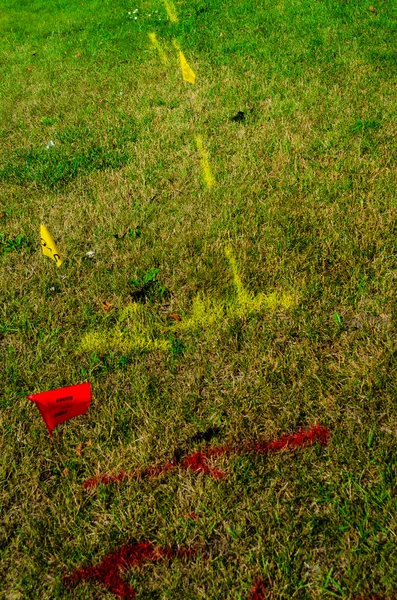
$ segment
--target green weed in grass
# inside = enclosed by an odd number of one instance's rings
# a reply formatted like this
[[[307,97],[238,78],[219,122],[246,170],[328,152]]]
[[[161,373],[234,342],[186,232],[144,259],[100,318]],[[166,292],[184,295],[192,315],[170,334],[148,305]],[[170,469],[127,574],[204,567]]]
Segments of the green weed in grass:
[[[132,279],[130,282],[133,287],[133,290],[131,294],[132,298],[137,301],[144,301],[147,299],[153,299],[156,297],[161,298],[168,294],[166,288],[159,283],[157,276],[159,272],[159,268],[152,268],[143,275],[141,279]]]
[[[0,245],[1,253],[4,254],[12,252],[17,252],[25,248],[31,248],[32,246],[31,242],[22,234],[18,235],[15,237],[7,237],[5,233],[1,232],[0,235]]]

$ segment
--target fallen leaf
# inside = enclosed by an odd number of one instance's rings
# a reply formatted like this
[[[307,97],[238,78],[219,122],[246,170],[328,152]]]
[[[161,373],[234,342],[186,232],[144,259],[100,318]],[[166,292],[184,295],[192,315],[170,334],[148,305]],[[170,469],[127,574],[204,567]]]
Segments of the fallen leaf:
[[[0,211],[0,218],[4,218],[2,217],[6,216],[6,214],[3,210],[1,213]]]
[[[80,57],[81,55],[81,53],[79,52],[74,56],[76,57]]]
[[[377,10],[373,7],[375,6],[370,6],[369,9],[370,11],[375,13],[376,11]]]
[[[83,446],[84,445],[81,441],[81,443],[79,443],[76,449],[76,454],[81,457],[84,449]],[[85,441],[85,447],[89,447],[92,445],[92,441],[91,440]]]
[[[30,66],[26,69],[29,71],[33,70],[33,66]]]
[[[168,316],[168,318],[172,319],[176,321],[181,321],[181,317],[178,315],[174,313],[170,313]]]
[[[63,469],[62,474],[65,478],[68,474],[68,468],[64,468],[66,469]]]
[[[103,301],[105,302],[102,302],[102,308],[107,312],[109,312],[110,308],[112,305],[113,304],[107,301]]]

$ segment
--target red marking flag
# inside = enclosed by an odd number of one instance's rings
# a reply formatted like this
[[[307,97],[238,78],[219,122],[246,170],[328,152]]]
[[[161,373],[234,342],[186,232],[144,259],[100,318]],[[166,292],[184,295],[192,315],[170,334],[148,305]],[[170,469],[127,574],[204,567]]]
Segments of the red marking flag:
[[[59,424],[72,418],[86,413],[89,407],[91,400],[91,387],[90,382],[76,385],[45,392],[28,396],[29,399],[35,402],[49,431],[50,436],[52,437],[52,430]]]

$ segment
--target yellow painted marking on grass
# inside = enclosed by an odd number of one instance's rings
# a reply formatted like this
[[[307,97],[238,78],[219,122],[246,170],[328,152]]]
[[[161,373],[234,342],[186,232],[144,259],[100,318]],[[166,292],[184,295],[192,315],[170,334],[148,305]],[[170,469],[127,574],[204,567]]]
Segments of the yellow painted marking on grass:
[[[233,277],[233,282],[235,286],[237,294],[237,300],[239,304],[246,302],[248,297],[248,293],[244,288],[237,268],[237,264],[234,256],[233,256],[231,247],[230,246],[225,249],[225,254],[229,261]]]
[[[175,48],[178,52],[181,68],[183,79],[188,82],[194,84],[196,76],[194,72],[189,65],[181,49],[180,45],[178,41],[174,39],[173,44]]]
[[[176,23],[178,22],[178,19],[175,6],[172,1],[173,0],[163,0],[168,16],[171,22]]]
[[[248,316],[250,314],[263,312],[265,310],[270,310],[274,311],[278,308],[282,308],[286,309],[294,307],[297,303],[297,297],[287,293],[274,292],[267,295],[262,293],[255,296],[250,292],[244,288],[238,271],[237,264],[232,252],[231,248],[226,248],[225,253],[229,261],[236,293],[235,297],[229,301],[225,301],[200,294],[196,296],[193,301],[191,313],[190,317],[175,324],[172,328],[173,330],[188,331],[197,331],[201,329],[205,329],[217,327],[227,318]]]
[[[193,85],[196,80],[196,75],[192,68],[189,65],[183,53],[180,50],[179,55],[179,61],[181,64],[182,75],[183,79],[189,83],[192,83]]]
[[[166,54],[165,53],[160,44],[155,33],[153,32],[152,32],[148,34],[151,41],[153,45],[157,50],[159,54],[160,58],[164,65],[168,66],[170,64]]]
[[[233,277],[233,280],[236,291],[236,296],[233,302],[229,306],[229,313],[231,309],[233,315],[243,316],[250,313],[256,312],[260,312],[264,309],[274,310],[280,307],[285,308],[291,308],[296,304],[296,300],[293,295],[284,292],[282,293],[274,292],[267,295],[261,292],[255,296],[243,286],[238,270],[236,261],[231,248],[229,247],[225,249],[226,258],[228,258]]]
[[[135,350],[147,350],[145,351],[157,350],[166,351],[171,349],[171,343],[167,340],[155,338],[154,328],[148,323],[147,316],[143,307],[137,303],[133,303],[126,306],[121,312],[116,326],[108,332],[89,332],[83,336],[80,345],[80,351],[93,351],[101,353],[106,353],[110,350],[124,352],[132,352]]]
[[[199,293],[194,299],[192,305],[191,314],[188,318],[176,323],[172,329],[184,332],[192,332],[204,329],[216,329],[225,317],[226,311],[226,306],[224,302],[212,299],[209,297]]]
[[[235,317],[243,317],[268,310],[274,311],[279,308],[289,309],[297,305],[298,296],[283,292],[274,292],[266,295],[262,293],[255,295],[244,288],[238,269],[237,262],[230,247],[224,251],[229,262],[235,290],[235,296],[227,301],[210,297],[199,293],[193,300],[190,316],[166,328],[162,328],[162,333],[174,331],[184,333],[212,329],[218,329],[227,319]],[[150,315],[140,303],[130,303],[121,312],[116,326],[108,331],[103,332],[91,331],[84,335],[79,346],[80,352],[93,351],[104,354],[112,350],[127,353],[135,351],[169,351],[173,348],[170,340],[158,338],[160,332],[155,321],[150,322]]]
[[[203,145],[202,137],[199,135],[195,136],[197,147],[201,156],[201,165],[205,182],[210,189],[214,184],[215,180],[211,172],[209,163],[208,154]]]

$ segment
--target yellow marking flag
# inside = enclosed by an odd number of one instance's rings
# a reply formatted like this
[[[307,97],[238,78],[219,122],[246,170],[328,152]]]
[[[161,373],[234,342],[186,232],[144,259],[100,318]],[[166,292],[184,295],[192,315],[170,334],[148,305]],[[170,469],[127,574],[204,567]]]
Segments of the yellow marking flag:
[[[209,165],[208,154],[206,150],[204,149],[201,135],[196,135],[196,141],[197,147],[201,155],[201,166],[203,171],[204,179],[208,187],[209,188],[213,186],[215,182],[215,180],[213,176]]]
[[[170,64],[168,59],[159,42],[155,33],[153,32],[148,34],[151,41],[153,45],[157,50],[159,54],[160,58],[163,63],[163,64],[168,66]]]
[[[176,23],[178,22],[178,18],[176,13],[176,9],[172,1],[173,0],[163,0],[169,18],[171,22]]]
[[[60,256],[59,252],[53,239],[47,228],[42,224],[40,226],[40,232],[42,248],[43,254],[53,259],[56,263],[58,267],[62,264],[63,260]]]

